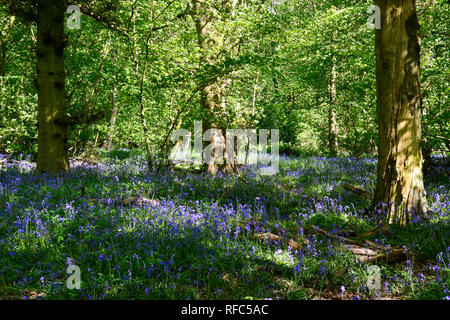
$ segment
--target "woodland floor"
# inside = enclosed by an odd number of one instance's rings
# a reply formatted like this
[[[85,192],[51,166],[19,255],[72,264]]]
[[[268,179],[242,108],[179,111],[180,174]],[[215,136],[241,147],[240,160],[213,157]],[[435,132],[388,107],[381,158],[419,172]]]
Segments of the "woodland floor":
[[[414,223],[406,228],[392,228],[381,233],[369,234],[383,219],[382,211],[375,216],[364,213],[371,201],[344,189],[343,185],[348,182],[373,192],[376,173],[376,160],[372,158],[361,159],[314,157],[303,158],[281,157],[279,174],[272,176],[260,176],[257,166],[246,167],[241,171],[242,179],[225,173],[213,177],[182,169],[148,174],[142,157],[126,151],[104,153],[99,164],[72,162],[72,168],[66,178],[40,177],[33,173],[34,165],[25,159],[3,161],[0,165],[0,299],[419,299],[450,299],[450,254],[449,235],[450,189],[448,167],[438,165],[425,178],[431,220],[426,223]],[[345,239],[363,243],[367,239],[389,253],[391,248],[402,247],[406,258],[394,263],[384,258],[369,262],[347,249],[344,244]],[[68,290],[66,268],[72,264],[79,266],[81,271],[81,289]],[[380,290],[368,288],[368,269],[375,264],[381,269]]]

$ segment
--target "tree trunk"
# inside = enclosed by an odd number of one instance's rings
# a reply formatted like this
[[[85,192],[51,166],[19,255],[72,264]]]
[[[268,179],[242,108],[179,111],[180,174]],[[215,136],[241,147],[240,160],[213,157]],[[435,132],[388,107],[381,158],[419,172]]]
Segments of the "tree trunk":
[[[330,106],[329,111],[329,151],[331,156],[336,156],[337,154],[338,149],[338,145],[337,134],[338,136],[337,128],[337,124],[335,108],[332,106]]]
[[[329,87],[330,104],[329,111],[329,151],[332,156],[336,156],[338,149],[338,133],[336,115],[335,107],[336,103],[336,80],[337,76],[336,69],[336,58],[333,58],[332,70],[331,75],[331,79]]]
[[[146,120],[146,113],[144,97],[144,86],[146,78],[146,74],[148,62],[150,42],[152,38],[152,30],[146,39],[145,46],[145,50],[144,63],[142,68],[140,67],[139,60],[139,51],[137,38],[136,23],[136,17],[139,11],[136,9],[135,15],[132,16],[133,26],[133,41],[131,44],[131,48],[135,65],[135,73],[137,81],[139,88],[139,103],[140,117],[144,136],[144,140],[146,152],[147,162],[147,168],[149,172],[153,171],[153,163],[151,149],[151,145],[149,136],[150,134],[150,130]],[[151,2],[152,6],[151,11],[153,17],[153,2]],[[153,30],[153,24],[150,29]]]
[[[220,125],[218,119],[225,113],[224,106],[224,100],[225,88],[228,82],[228,79],[221,79],[220,76],[215,77],[211,77],[199,85],[201,96],[200,102],[205,112],[202,120],[204,124],[204,131],[211,129],[216,129],[214,133],[210,136],[209,147],[213,150],[209,159],[206,159],[206,165],[208,173],[215,174],[218,169],[223,170],[229,169],[232,167],[225,164],[225,158],[226,146],[224,138],[225,136],[225,128]],[[219,39],[219,36],[215,35],[211,31],[215,17],[212,7],[204,2],[196,0],[192,0],[193,13],[192,14],[195,23],[198,40],[198,44],[203,53],[202,62],[213,65],[219,63],[221,56],[216,47],[226,39]],[[221,9],[225,12],[231,13],[236,5],[237,1],[225,0],[221,2]],[[224,152],[215,152],[220,149]]]
[[[115,81],[113,85],[112,96],[112,107],[113,107],[110,119],[110,125],[108,137],[104,144],[102,148],[109,151],[111,147],[114,134],[115,127],[117,116],[118,107],[117,106],[117,79],[115,79]]]
[[[147,168],[149,172],[153,171],[153,163],[151,149],[151,145],[149,137],[150,131],[148,125],[146,121],[145,110],[143,98],[143,93],[141,89],[141,96],[139,104],[140,110],[140,116],[142,124],[142,126],[144,134],[144,139],[146,152],[147,160]]]
[[[38,61],[37,65],[38,101],[39,112],[38,113],[38,147],[37,170],[41,173],[52,173],[65,172],[69,170],[69,164],[66,146],[66,130],[64,121],[65,117],[65,80],[64,57],[64,18],[65,8],[63,3],[59,1],[45,0],[40,0],[38,10],[38,30],[37,53]]]
[[[405,225],[412,222],[414,218],[421,219],[426,217],[427,207],[422,174],[421,123],[420,62],[420,47],[418,35],[419,26],[417,18],[416,8],[414,0],[376,0],[375,4],[381,8],[381,29],[376,30],[376,47],[377,109],[379,133],[377,184],[372,207],[376,208],[383,204],[387,205],[387,223]]]

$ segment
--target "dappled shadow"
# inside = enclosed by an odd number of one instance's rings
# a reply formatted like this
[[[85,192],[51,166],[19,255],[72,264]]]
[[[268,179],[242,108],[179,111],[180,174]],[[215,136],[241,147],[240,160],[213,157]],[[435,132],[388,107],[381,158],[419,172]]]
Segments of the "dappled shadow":
[[[260,243],[246,243],[244,234],[235,237],[233,232],[226,231],[217,226],[214,219],[200,219],[196,222],[176,222],[176,216],[158,211],[146,216],[135,219],[133,230],[128,230],[131,217],[121,216],[122,221],[118,221],[117,213],[112,217],[105,216],[105,212],[100,210],[89,223],[95,228],[89,232],[77,232],[76,228],[66,227],[63,233],[72,235],[57,243],[57,236],[51,236],[51,242],[45,246],[24,246],[15,252],[9,263],[12,269],[2,270],[5,281],[23,281],[22,287],[31,290],[38,290],[38,281],[45,282],[47,294],[44,298],[56,298],[62,294],[80,298],[94,298],[122,299],[132,297],[143,299],[217,299],[225,296],[240,299],[251,296],[257,299],[274,298],[281,295],[282,287],[273,282],[275,278],[295,280],[293,268],[267,257],[259,256],[256,248],[267,254],[279,247]],[[67,260],[81,268],[82,291],[70,291],[65,288]],[[133,212],[135,217],[152,210],[147,208],[138,212]],[[179,219],[191,219],[180,214]]]
[[[261,233],[273,230],[274,222],[291,222],[295,230],[304,220],[333,231],[355,227],[361,221],[361,231],[370,226],[369,220],[357,215],[355,207],[348,207],[358,199],[342,190],[341,183],[349,181],[365,185],[367,174],[355,182],[354,177],[375,166],[372,160],[363,165],[343,159],[326,160],[312,158],[309,165],[282,165],[278,176],[263,178],[253,174],[253,168],[245,168],[241,173],[245,180],[232,175],[210,176],[183,171],[148,174],[145,167],[128,160],[104,165],[75,165],[65,177],[39,177],[16,166],[1,171],[0,226],[0,238],[9,240],[3,245],[4,267],[0,271],[4,281],[14,281],[21,287],[35,291],[46,287],[47,298],[57,298],[62,294],[80,298],[89,298],[89,294],[102,298],[125,298],[134,297],[154,299],[217,298],[227,297],[244,298],[289,297],[289,292],[300,288],[295,264],[303,252],[286,251],[287,247],[284,243],[272,244],[250,238],[253,232]],[[425,237],[420,238],[420,232],[395,232],[396,236],[403,235],[406,239],[387,236],[385,241],[431,248],[428,240],[437,236],[431,224]],[[85,291],[68,293],[64,286],[68,275],[64,272],[68,258],[81,267]],[[147,203],[126,205],[122,200],[131,196],[138,196],[159,199],[158,205],[152,206]],[[260,221],[260,230],[247,229],[246,221]],[[429,257],[443,248],[441,244],[429,249]],[[440,233],[446,226],[443,221],[436,221],[435,226]],[[112,201],[92,203],[92,199],[116,199]],[[448,230],[441,243],[448,243]],[[21,234],[29,234],[30,238],[21,239]],[[279,250],[285,257],[281,258],[275,254]]]

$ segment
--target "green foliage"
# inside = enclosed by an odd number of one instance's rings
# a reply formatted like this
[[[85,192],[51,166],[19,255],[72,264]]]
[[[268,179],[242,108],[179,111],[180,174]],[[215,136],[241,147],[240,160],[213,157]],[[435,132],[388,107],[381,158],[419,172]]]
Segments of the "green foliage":
[[[287,154],[327,154],[328,132],[329,87],[332,63],[336,65],[336,101],[334,106],[337,118],[339,153],[357,156],[375,153],[377,143],[375,82],[374,32],[366,27],[367,9],[372,1],[320,1],[284,1],[271,5],[257,2],[236,7],[232,15],[226,10],[217,10],[213,28],[218,44],[206,53],[200,49],[193,19],[190,15],[188,0],[172,2],[158,0],[151,3],[147,1],[122,1],[115,11],[98,20],[82,15],[82,29],[66,30],[67,116],[71,123],[68,133],[70,155],[87,154],[104,143],[110,133],[110,115],[112,111],[112,87],[117,86],[117,121],[113,131],[113,144],[118,148],[143,147],[144,142],[140,104],[140,81],[144,80],[142,98],[145,117],[149,126],[149,138],[153,154],[163,156],[162,148],[170,128],[191,127],[194,121],[206,117],[200,106],[198,93],[189,100],[199,83],[206,83],[212,79],[227,77],[232,82],[227,86],[223,124],[230,128],[280,129],[280,138]],[[12,154],[35,154],[37,146],[37,92],[34,84],[36,57],[32,49],[35,44],[36,26],[17,18],[11,26],[8,11],[0,8],[1,54],[5,56],[0,65],[0,152]],[[420,2],[418,6],[422,28],[422,50],[423,128],[426,151],[449,151],[448,117],[449,75],[447,1],[441,0],[429,4]],[[221,57],[212,65],[205,57]],[[99,2],[91,1],[95,10],[101,10]],[[105,27],[114,22],[117,27],[110,30]],[[180,107],[190,101],[184,109]]]
[[[221,8],[223,1],[209,1],[212,12],[211,31],[213,45],[206,49],[200,46],[190,0],[145,0],[107,1],[85,0],[78,4],[102,14],[98,16],[83,15],[81,30],[66,30],[65,41],[67,147],[71,157],[101,160],[108,170],[75,169],[78,176],[47,181],[0,165],[0,180],[12,173],[14,177],[0,184],[0,205],[7,209],[12,204],[33,223],[25,223],[21,215],[13,222],[8,214],[1,215],[0,238],[4,241],[0,249],[0,296],[4,286],[23,294],[17,275],[26,272],[30,289],[45,293],[47,298],[78,298],[88,292],[92,298],[147,298],[149,289],[153,298],[186,299],[264,298],[309,299],[342,286],[357,296],[374,297],[375,293],[365,288],[367,267],[327,238],[303,233],[299,228],[316,225],[329,230],[340,228],[363,232],[375,227],[378,218],[360,217],[369,202],[343,192],[342,183],[351,182],[373,191],[376,163],[364,156],[376,154],[377,142],[374,31],[367,28],[367,9],[373,1],[327,0],[240,1],[234,10]],[[244,182],[231,175],[223,175],[220,179],[190,174],[178,166],[175,174],[152,175],[143,170],[143,162],[133,163],[143,157],[148,138],[152,155],[162,163],[171,147],[170,133],[179,128],[192,130],[195,120],[210,119],[227,128],[280,129],[280,154],[299,157],[292,161],[282,156],[278,177],[261,177],[246,169],[241,172]],[[38,139],[36,73],[36,39],[35,6],[29,6],[33,1],[0,0],[0,154],[6,153],[20,160],[36,155]],[[421,67],[423,102],[423,147],[426,154],[449,151],[450,44],[448,21],[450,6],[447,0],[418,1],[422,40]],[[442,299],[444,295],[442,283],[448,280],[448,214],[444,213],[425,226],[414,225],[397,230],[378,241],[414,248],[417,259],[395,267],[380,264],[384,278],[383,293],[405,298]],[[212,115],[201,107],[201,85],[225,79],[227,83],[220,116]],[[262,232],[268,231],[307,239],[312,246],[294,254],[283,246],[253,239],[251,232],[258,226]],[[89,201],[101,197],[110,199],[124,196],[154,196],[167,202],[159,210],[101,204],[91,205]],[[85,267],[83,292],[58,291],[62,285],[68,257],[78,257]],[[182,228],[176,237],[172,234],[174,219],[181,209],[196,205],[194,212],[207,212],[203,227]],[[329,108],[334,108],[337,119],[339,153],[331,159],[323,158],[329,153]],[[447,176],[439,175],[427,186],[430,199],[445,193],[436,186],[448,186]],[[237,220],[249,203],[251,218],[266,219],[262,225],[248,224],[241,226]],[[238,213],[231,220],[223,221],[213,216],[236,205]],[[222,239],[210,230],[224,222],[227,235],[235,235],[234,241]],[[336,99],[333,104],[330,93],[333,65],[336,71]],[[438,262],[422,278],[423,262],[437,257]],[[149,254],[150,248],[142,248],[142,237],[160,249]],[[435,198],[430,212],[440,212],[442,204]],[[113,148],[109,151],[100,149],[111,135]],[[210,250],[217,250],[213,260],[200,259]],[[11,4],[23,13],[15,19],[11,15]],[[23,204],[27,196],[37,203],[35,207]],[[45,273],[54,283],[38,280]],[[148,137],[144,133],[143,119],[148,125]],[[345,298],[344,289],[334,297]],[[24,177],[31,179],[27,185],[20,182]],[[151,280],[143,271],[155,273]],[[111,124],[116,105],[116,123]],[[199,208],[197,199],[207,199]],[[109,260],[98,259],[109,252]],[[25,227],[16,233],[18,222]],[[178,208],[171,207],[174,197]]]
[[[421,30],[422,46],[421,54],[423,102],[423,138],[425,142],[424,147],[429,150],[450,152],[450,131],[449,127],[450,111],[450,104],[449,100],[450,92],[450,44],[449,23],[447,18],[450,13],[450,4],[446,1],[440,0],[424,8],[423,13],[419,17],[422,28]]]

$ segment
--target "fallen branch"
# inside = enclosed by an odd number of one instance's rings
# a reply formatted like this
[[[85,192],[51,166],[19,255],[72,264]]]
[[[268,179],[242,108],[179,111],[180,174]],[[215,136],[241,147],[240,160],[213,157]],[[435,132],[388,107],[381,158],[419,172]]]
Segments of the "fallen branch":
[[[329,238],[335,239],[341,242],[351,245],[358,246],[362,246],[362,245],[359,241],[353,240],[337,235],[333,234],[322,229],[316,226],[307,226],[309,227],[305,227],[324,235]],[[381,247],[379,246],[378,246],[374,243],[366,239],[365,243],[367,247],[377,250]]]
[[[385,246],[378,245],[371,241],[365,240],[363,245],[361,242],[333,234],[322,229],[316,226],[310,226],[308,228],[329,238],[337,240],[345,244],[343,247],[358,256],[361,262],[375,262],[382,261],[388,264],[393,264],[398,263],[404,261],[408,259],[407,253],[408,251],[401,247],[397,247],[389,248]]]
[[[407,253],[411,251],[398,246],[394,247],[388,247],[378,244],[366,239],[363,242],[346,238],[342,236],[331,233],[316,226],[304,226],[304,231],[309,233],[312,232],[318,233],[342,243],[342,247],[347,250],[358,256],[359,261],[368,263],[377,262],[384,262],[388,264],[395,264],[406,260],[409,258]],[[264,240],[275,242],[283,242],[295,250],[301,250],[303,245],[308,240],[299,239],[294,236],[290,238],[281,237],[275,234],[268,232],[251,235],[251,237],[255,239]],[[361,235],[371,235],[388,230],[387,226],[383,225],[379,225],[378,227]],[[243,228],[246,223],[256,224],[258,221],[252,220],[246,222],[238,220],[237,221]]]
[[[252,239],[253,238],[261,240],[266,240],[274,242],[284,242],[293,249],[295,250],[299,250],[303,247],[297,242],[291,239],[285,238],[283,238],[277,235],[268,232],[266,233],[260,234],[256,234],[252,235]]]
[[[368,248],[364,248],[356,245],[345,245],[346,249],[357,255],[362,256],[368,256],[373,257],[371,256],[375,256],[379,253],[376,250]]]
[[[367,263],[376,262],[384,262],[388,264],[393,264],[402,262],[408,259],[408,256],[403,248],[394,248],[390,250],[389,250],[385,253],[374,256],[369,257],[360,259],[361,262],[369,262]]]
[[[358,186],[351,184],[346,183],[343,186],[345,190],[349,191],[358,195],[362,198],[366,198],[370,200],[374,199],[373,198],[373,194],[370,192]]]
[[[101,203],[105,204],[124,205],[136,205],[140,206],[147,205],[154,207],[158,206],[160,203],[160,201],[156,199],[152,199],[137,197],[128,197],[130,198],[120,199],[109,198],[107,199],[90,199],[86,200],[90,203],[95,204]]]

